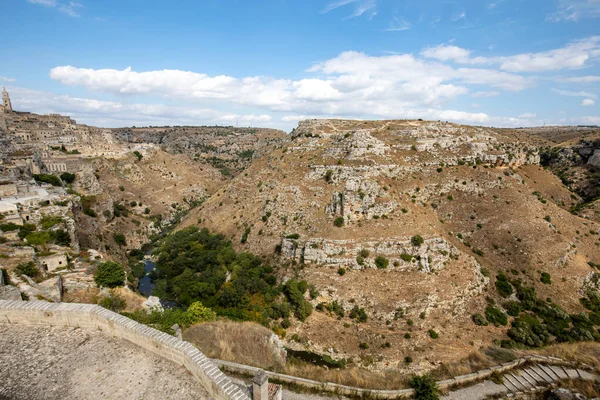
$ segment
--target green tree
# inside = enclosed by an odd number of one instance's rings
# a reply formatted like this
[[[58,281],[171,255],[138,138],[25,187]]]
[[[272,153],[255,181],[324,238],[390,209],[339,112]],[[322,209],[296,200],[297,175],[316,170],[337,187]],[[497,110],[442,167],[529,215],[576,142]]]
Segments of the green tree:
[[[121,265],[115,262],[108,261],[97,265],[96,271],[94,275],[94,279],[96,283],[99,287],[105,287],[112,288],[124,285],[125,275],[125,271]]]
[[[415,400],[439,400],[439,389],[435,380],[432,376],[427,374],[422,376],[416,376],[412,377],[409,383],[410,387],[415,390]]]
[[[389,260],[386,258],[380,255],[376,257],[375,261],[375,265],[380,269],[385,269],[387,268],[389,264]]]
[[[69,184],[73,183],[76,177],[75,174],[74,174],[66,172],[60,175],[60,179],[65,183]]]
[[[419,235],[416,235],[411,238],[411,242],[413,245],[413,246],[417,247],[424,243],[424,241],[423,237]]]

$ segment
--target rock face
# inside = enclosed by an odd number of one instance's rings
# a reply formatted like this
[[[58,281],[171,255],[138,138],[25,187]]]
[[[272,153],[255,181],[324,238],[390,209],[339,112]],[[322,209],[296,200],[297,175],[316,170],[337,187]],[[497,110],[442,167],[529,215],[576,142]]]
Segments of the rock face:
[[[494,284],[500,271],[535,288],[545,298],[559,299],[567,312],[582,312],[578,297],[590,269],[587,260],[600,265],[597,259],[597,233],[600,227],[567,212],[573,204],[572,193],[550,172],[540,167],[539,148],[549,143],[518,130],[495,129],[425,121],[372,121],[309,120],[300,123],[288,140],[252,164],[183,220],[182,226],[199,223],[226,236],[240,250],[278,259],[280,279],[302,278],[316,287],[304,296],[318,310],[302,324],[292,320],[286,338],[301,337],[302,346],[316,352],[332,348],[334,357],[358,360],[365,355],[358,345],[366,342],[374,351],[373,368],[395,367],[408,368],[402,361],[408,355],[418,355],[421,361],[409,367],[415,371],[432,368],[431,360],[452,360],[468,355],[470,342],[481,346],[481,329],[492,339],[505,339],[506,328],[475,326],[470,315],[485,312],[488,297],[500,305],[507,301],[499,296]],[[540,271],[549,273],[558,285],[545,285],[539,281]],[[359,325],[353,317],[362,309],[368,318]],[[430,330],[443,334],[432,342]],[[584,157],[575,151],[573,157]]]
[[[160,298],[159,298],[155,296],[149,296],[148,298],[142,305],[143,308],[149,311],[157,311],[161,312],[165,310],[160,302]]]
[[[593,155],[588,159],[587,164],[595,167],[600,168],[600,149],[595,149]]]

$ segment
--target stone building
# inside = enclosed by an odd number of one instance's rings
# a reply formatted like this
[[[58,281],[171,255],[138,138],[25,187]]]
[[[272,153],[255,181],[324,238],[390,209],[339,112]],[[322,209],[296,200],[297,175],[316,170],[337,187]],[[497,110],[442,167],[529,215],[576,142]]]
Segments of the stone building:
[[[5,88],[3,88],[2,95],[2,105],[0,110],[4,113],[10,113],[13,111],[12,106],[9,95]]]

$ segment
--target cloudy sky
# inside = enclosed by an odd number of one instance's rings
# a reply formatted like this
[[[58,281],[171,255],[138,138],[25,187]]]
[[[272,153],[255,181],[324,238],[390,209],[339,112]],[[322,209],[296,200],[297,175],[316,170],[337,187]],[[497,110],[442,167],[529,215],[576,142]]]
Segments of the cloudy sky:
[[[0,43],[0,84],[8,87],[15,109],[40,113],[56,112],[73,116],[80,122],[101,126],[214,124],[248,126],[266,126],[290,130],[303,118],[334,117],[369,119],[420,118],[492,126],[526,126],[548,124],[600,124],[600,0],[331,0],[179,0],[150,2],[138,0],[8,0],[2,7],[3,39]]]

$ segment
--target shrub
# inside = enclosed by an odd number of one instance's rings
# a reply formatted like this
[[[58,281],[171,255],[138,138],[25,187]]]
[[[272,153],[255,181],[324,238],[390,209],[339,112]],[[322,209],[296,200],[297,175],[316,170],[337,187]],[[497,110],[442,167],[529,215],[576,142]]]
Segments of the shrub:
[[[359,308],[356,304],[350,312],[349,317],[352,319],[356,319],[360,322],[366,322],[368,318],[368,317],[364,309],[365,308]]]
[[[96,218],[97,216],[97,214],[94,209],[88,208],[83,210],[84,214],[85,214],[93,218]]]
[[[200,302],[193,302],[186,311],[184,317],[183,323],[188,326],[196,323],[203,322],[212,321],[216,319],[216,315],[211,309],[206,307]]]
[[[369,257],[370,253],[370,251],[366,249],[362,249],[359,253],[360,256],[364,258],[365,258]]]
[[[45,230],[51,228],[56,225],[64,221],[61,217],[57,216],[44,215],[41,220],[41,228]]]
[[[113,292],[108,296],[103,297],[97,304],[107,309],[115,312],[119,312],[123,310],[126,306],[126,302],[124,298],[117,293]]]
[[[126,246],[126,239],[123,233],[115,233],[113,236],[113,238],[118,245],[121,246]]]
[[[29,234],[28,234],[25,239],[26,239],[28,243],[35,246],[36,245],[44,245],[51,241],[52,241],[53,237],[51,233],[49,232],[34,232]]]
[[[400,257],[401,259],[406,262],[410,262],[413,258],[413,256],[409,254],[404,253],[400,255]]]
[[[143,158],[142,154],[138,151],[137,150],[133,152],[133,155],[137,157],[138,161],[139,161]]]
[[[429,336],[433,339],[437,339],[439,336],[439,335],[435,330],[431,329],[428,332]]]
[[[340,276],[342,276],[346,274],[346,269],[342,267],[338,268],[338,271],[337,271]]]
[[[496,276],[496,280],[495,285],[498,292],[502,297],[506,298],[513,294],[513,288],[511,284],[510,284],[506,275],[502,272],[501,272]]]
[[[386,258],[380,255],[381,256],[377,256],[375,260],[375,265],[380,269],[385,269],[387,268],[389,264],[389,260]]]
[[[120,191],[124,191],[125,190],[124,186],[120,185],[119,188]]]
[[[112,288],[124,285],[125,271],[121,265],[115,262],[110,261],[99,264],[94,275],[94,279],[96,283],[99,287],[105,287]]]
[[[33,278],[39,275],[40,271],[37,266],[33,261],[29,261],[31,262],[23,263],[19,264],[16,268],[16,271],[17,275],[21,276],[22,275],[26,275]]]
[[[472,317],[473,322],[478,326],[488,326],[489,324],[487,320],[480,314],[473,314]]]
[[[496,307],[490,304],[485,308],[485,315],[488,321],[496,326],[506,326],[508,323],[508,319],[506,314]]]
[[[133,208],[137,206],[137,202],[135,201],[131,201],[130,203],[130,207]]]
[[[369,348],[369,346],[366,342],[362,342],[359,344],[359,348],[365,350]]]
[[[150,208],[146,207],[144,210],[144,214],[150,214],[151,211]]]
[[[60,175],[60,179],[65,183],[69,184],[73,183],[76,177],[75,174],[74,174],[66,172]]]
[[[344,218],[340,216],[341,217],[337,217],[334,221],[334,226],[338,227],[342,227],[344,224]]]
[[[435,380],[432,376],[427,374],[422,376],[416,376],[412,377],[409,383],[410,387],[415,390],[415,400],[439,400],[439,389]]]
[[[482,257],[484,256],[484,252],[482,250],[474,248],[472,251],[477,255]]]
[[[292,239],[296,240],[300,238],[300,235],[297,233],[295,233],[293,234],[288,235],[284,238],[288,239]]]
[[[365,262],[365,259],[361,256],[360,255],[356,257],[356,261],[360,266],[364,266]]]
[[[411,242],[413,246],[418,247],[422,244],[424,243],[424,239],[420,235],[416,235],[411,238]]]
[[[407,364],[409,364],[413,362],[413,360],[411,356],[407,356],[404,358],[404,362]],[[410,335],[409,336],[410,338]]]
[[[542,283],[550,285],[551,283],[552,285],[551,276],[549,273],[543,272],[542,274],[541,272],[540,280]]]
[[[331,170],[327,170],[325,175],[325,179],[328,183],[332,181],[333,171]]]
[[[53,186],[62,186],[62,182],[58,176],[51,174],[34,174],[33,177],[37,182],[48,183],[52,185]]]

